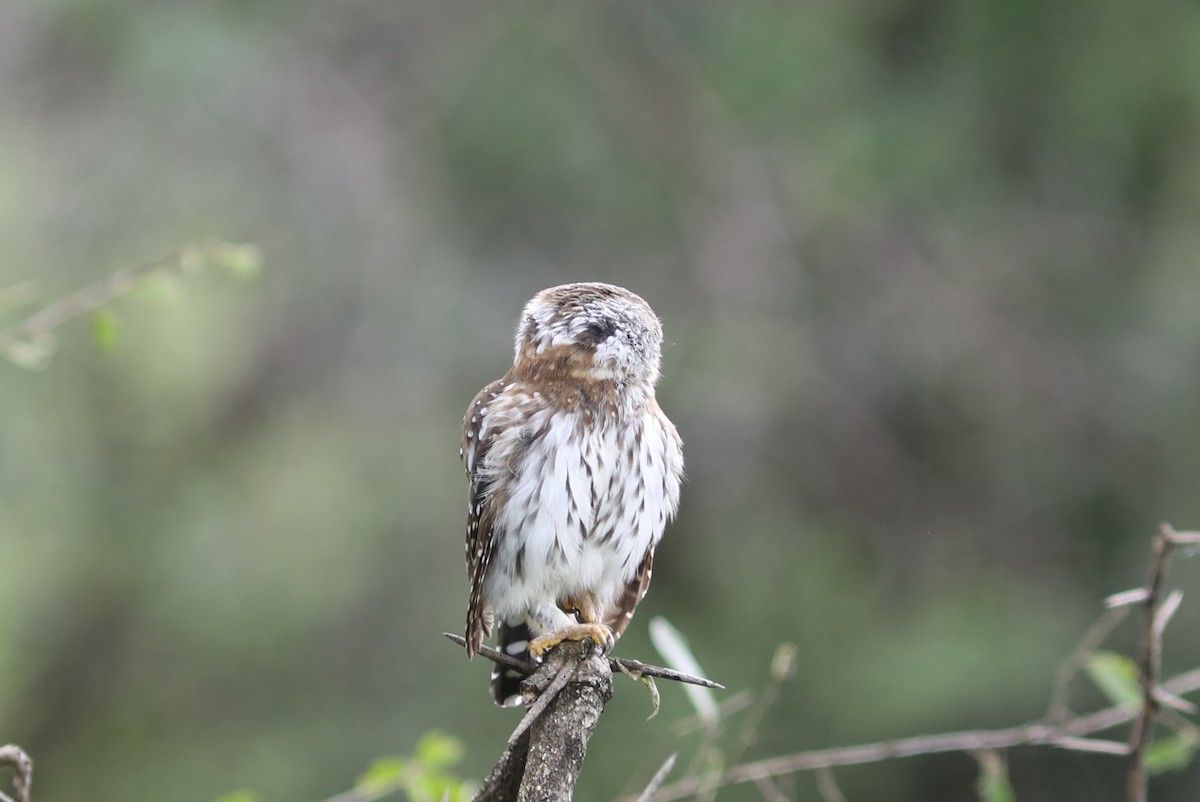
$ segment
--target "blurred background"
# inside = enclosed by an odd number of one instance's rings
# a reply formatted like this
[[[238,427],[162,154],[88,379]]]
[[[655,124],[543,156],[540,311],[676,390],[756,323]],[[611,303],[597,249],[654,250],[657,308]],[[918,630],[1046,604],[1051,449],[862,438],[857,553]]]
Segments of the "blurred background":
[[[246,788],[263,800],[320,800],[350,787],[376,756],[411,753],[421,734],[438,729],[464,740],[463,777],[482,779],[518,718],[487,700],[487,671],[439,635],[462,628],[467,589],[462,554],[466,484],[457,455],[462,412],[477,389],[506,371],[518,312],[544,286],[584,279],[618,282],[644,296],[663,318],[667,339],[659,399],[683,434],[689,466],[681,513],[659,551],[653,588],[618,651],[655,662],[646,623],[661,614],[683,631],[706,673],[736,692],[764,689],[777,645],[797,644],[796,674],[764,719],[749,758],[954,729],[1016,725],[1045,713],[1055,672],[1111,593],[1142,583],[1157,521],[1200,526],[1200,5],[1190,2],[864,0],[612,2],[8,0],[0,9],[0,288],[37,286],[38,302],[4,309],[5,324],[105,275],[211,237],[258,245],[266,259],[260,279],[247,284],[217,271],[151,286],[111,306],[116,340],[99,350],[86,318],[61,329],[56,356],[40,371],[0,362],[0,742],[20,742],[36,760],[35,800],[203,802]],[[640,687],[621,678],[592,744],[579,798],[605,800],[641,787],[670,752],[692,753],[698,736],[678,731],[692,710],[680,688],[666,685],[656,720]],[[948,755],[837,771],[848,799],[975,800],[976,763],[966,755]],[[1007,756],[1019,800],[1120,800],[1120,760],[1027,748]],[[1191,593],[1167,635],[1167,674],[1200,664],[1200,564],[1177,563],[1170,580]],[[1152,781],[1161,802],[1200,797],[1196,766]],[[1072,699],[1081,711],[1106,703],[1083,682]],[[798,775],[788,794],[818,800],[812,775]],[[723,789],[720,799],[760,799],[752,785]],[[1108,644],[1129,651],[1137,633],[1127,625]]]

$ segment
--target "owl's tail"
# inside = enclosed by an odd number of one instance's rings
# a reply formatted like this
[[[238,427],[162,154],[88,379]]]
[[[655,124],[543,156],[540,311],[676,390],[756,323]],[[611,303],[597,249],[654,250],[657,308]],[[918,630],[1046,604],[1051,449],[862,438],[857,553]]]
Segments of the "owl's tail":
[[[496,704],[503,707],[519,706],[523,702],[519,684],[528,676],[519,671],[496,664],[493,668],[490,687],[492,697]],[[517,658],[526,660],[530,659],[529,650],[529,642],[532,636],[529,627],[525,624],[512,625],[502,622],[498,632],[498,648],[503,652]]]

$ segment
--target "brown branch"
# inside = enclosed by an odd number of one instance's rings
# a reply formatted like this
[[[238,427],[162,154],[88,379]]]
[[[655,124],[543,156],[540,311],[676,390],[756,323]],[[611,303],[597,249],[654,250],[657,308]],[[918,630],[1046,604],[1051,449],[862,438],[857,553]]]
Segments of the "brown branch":
[[[1154,541],[1154,555],[1142,602],[1142,632],[1137,655],[1142,702],[1133,723],[1128,747],[1129,763],[1126,778],[1126,794],[1128,802],[1146,802],[1148,791],[1148,775],[1145,764],[1146,752],[1153,738],[1154,723],[1160,707],[1159,681],[1161,676],[1162,648],[1163,633],[1170,618],[1178,607],[1179,598],[1173,594],[1163,603],[1163,589],[1172,553],[1177,546],[1200,543],[1200,537],[1194,533],[1176,533],[1169,524],[1163,523]]]
[[[1128,616],[1129,606],[1110,606],[1101,617],[1092,624],[1071,654],[1058,669],[1048,711],[1045,720],[1052,722],[1059,721],[1070,715],[1069,704],[1070,687],[1074,678],[1085,665],[1099,647],[1119,624]]]
[[[608,660],[610,671],[625,673],[636,678],[642,675],[671,680],[724,691],[724,686],[712,680],[660,666],[648,664],[634,659],[613,657],[609,656]],[[517,658],[485,645],[481,645],[476,653],[493,662],[529,674],[534,673],[538,667],[537,663]],[[461,636],[453,633],[443,632],[444,637],[465,648],[466,640]]]
[[[232,258],[241,258],[248,253],[246,246],[214,241],[184,247],[174,253],[136,266],[123,269],[51,303],[39,311],[0,331],[0,353],[17,361],[28,349],[42,350],[51,341],[53,330],[64,324],[131,292],[150,276],[161,271],[177,267],[185,271],[193,270],[210,261],[228,261]]]
[[[475,797],[476,802],[515,800],[519,802],[558,802],[571,798],[581,769],[588,741],[612,693],[612,676],[617,670],[635,677],[650,676],[719,689],[724,687],[708,679],[626,658],[607,657],[594,652],[590,643],[565,642],[549,652],[543,664],[517,658],[485,645],[476,650],[481,656],[498,664],[531,675],[521,684],[528,710],[510,737],[505,749]],[[442,633],[451,641],[465,647],[465,638],[452,633]]]
[[[181,255],[173,254],[138,266],[121,270],[97,282],[60,299],[0,332],[0,353],[13,354],[24,344],[38,341],[48,337],[53,330],[67,322],[94,310],[114,299],[128,293],[142,281],[154,273],[179,264]]]
[[[819,792],[822,798],[826,802],[848,802],[837,783],[831,767],[820,767],[815,772]]]
[[[572,798],[591,735],[612,693],[612,672],[606,659],[593,653],[592,644],[586,642],[565,642],[549,652],[543,665],[521,685],[527,699],[535,699],[475,798],[476,802],[515,800],[519,802],[563,802]]]
[[[648,802],[662,785],[673,769],[679,753],[672,753],[660,767],[639,796],[636,802]]]
[[[1133,720],[1140,711],[1126,706],[1115,706],[1089,714],[1071,717],[1054,723],[1036,722],[1008,729],[968,731],[917,737],[850,747],[817,750],[761,760],[732,767],[722,773],[690,778],[662,787],[651,802],[660,802],[685,798],[713,784],[724,785],[755,781],[762,777],[772,777],[822,768],[870,763],[891,759],[950,752],[965,752],[1030,745],[1046,745],[1067,748],[1078,747],[1077,739]],[[1200,690],[1200,669],[1194,669],[1163,683],[1161,687],[1172,694],[1180,695]]]
[[[4,802],[29,802],[33,764],[31,758],[18,746],[10,744],[0,747],[0,767],[7,766],[13,768],[14,774],[12,783],[14,796],[10,799],[7,795],[0,793],[0,799]]]

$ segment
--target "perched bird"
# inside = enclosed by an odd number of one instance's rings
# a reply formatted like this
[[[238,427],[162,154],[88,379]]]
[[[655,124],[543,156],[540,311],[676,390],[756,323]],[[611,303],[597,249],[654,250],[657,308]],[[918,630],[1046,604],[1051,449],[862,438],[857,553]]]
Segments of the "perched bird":
[[[498,647],[510,655],[540,657],[563,640],[590,640],[609,650],[626,627],[649,586],[654,550],[677,507],[683,466],[681,442],[676,429],[657,404],[654,388],[660,373],[662,325],[644,299],[618,286],[600,283],[573,283],[542,290],[526,305],[517,328],[514,363],[505,376],[482,389],[467,409],[461,452],[469,482],[466,558],[470,590],[466,627],[467,652],[473,655],[498,622]],[[490,688],[497,705],[519,705],[521,674],[496,666]]]

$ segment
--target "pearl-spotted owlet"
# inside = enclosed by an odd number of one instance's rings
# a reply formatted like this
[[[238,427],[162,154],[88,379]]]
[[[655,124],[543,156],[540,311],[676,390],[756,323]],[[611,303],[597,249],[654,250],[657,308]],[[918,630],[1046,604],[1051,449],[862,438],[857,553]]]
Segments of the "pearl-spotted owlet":
[[[590,640],[608,650],[627,627],[649,584],[654,550],[678,504],[683,462],[680,437],[655,400],[655,386],[661,366],[662,327],[646,301],[621,287],[600,283],[573,283],[540,291],[524,308],[517,331],[514,362],[508,373],[479,392],[466,412],[461,453],[469,480],[466,558],[470,588],[466,627],[467,651],[473,655],[498,622],[498,648],[514,656],[538,658],[563,640]],[[497,666],[492,676],[491,692],[498,705],[519,704],[521,674]]]

